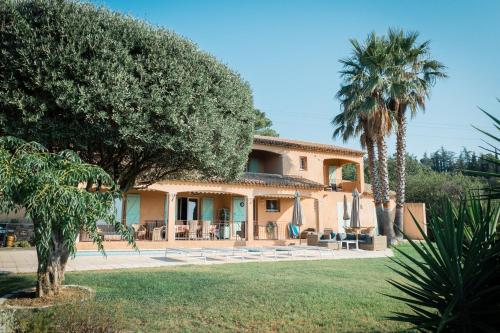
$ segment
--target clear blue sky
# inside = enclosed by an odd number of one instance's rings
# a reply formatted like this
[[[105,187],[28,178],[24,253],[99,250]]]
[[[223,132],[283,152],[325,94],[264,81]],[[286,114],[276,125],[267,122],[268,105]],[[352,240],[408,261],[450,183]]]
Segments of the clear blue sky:
[[[350,55],[349,38],[364,39],[371,30],[382,34],[390,27],[399,27],[408,30],[418,30],[421,34],[421,40],[430,39],[433,56],[448,66],[449,78],[436,84],[426,110],[410,122],[408,133],[408,151],[419,156],[443,146],[450,150],[458,151],[464,146],[476,150],[482,143],[480,134],[471,128],[471,123],[486,129],[492,129],[490,122],[477,110],[478,105],[500,116],[500,105],[495,98],[500,96],[500,0],[466,1],[402,1],[398,0],[362,1],[226,1],[162,0],[134,1],[100,0],[94,2],[174,31],[188,38],[238,72],[249,82],[253,90],[255,106],[268,114],[280,136],[326,143],[343,144],[332,140],[330,120],[339,112],[339,103],[334,97],[340,83],[338,72],[341,68],[338,59]],[[358,140],[352,140],[347,146],[359,148]],[[390,139],[390,151],[394,153],[394,139]]]

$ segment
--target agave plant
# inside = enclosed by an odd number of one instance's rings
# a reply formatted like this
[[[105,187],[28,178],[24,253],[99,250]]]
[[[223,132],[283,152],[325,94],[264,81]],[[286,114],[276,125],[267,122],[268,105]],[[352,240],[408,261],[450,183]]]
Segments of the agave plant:
[[[500,160],[498,157],[498,150],[495,144],[500,144],[500,138],[498,132],[500,132],[500,119],[494,116],[490,113],[480,108],[481,111],[493,121],[493,125],[496,129],[497,133],[488,132],[474,126],[473,127],[479,131],[487,136],[491,140],[495,143],[491,144],[483,140],[486,144],[493,148],[494,150],[487,147],[480,147],[483,149],[492,154],[490,155],[483,155],[481,158],[497,167],[500,167]],[[493,172],[467,171],[466,173],[470,175],[483,177],[490,178],[491,182],[490,187],[487,192],[484,196],[494,199],[500,199],[500,174]],[[497,98],[497,101],[500,102],[500,99]]]
[[[392,269],[406,281],[404,282],[392,280],[387,281],[406,295],[402,296],[388,295],[404,302],[414,311],[410,313],[396,312],[390,319],[414,324],[417,330],[427,332],[498,332],[500,325],[500,242],[496,229],[500,212],[499,205],[491,200],[483,200],[476,195],[469,195],[457,208],[450,201],[446,202],[443,216],[433,216],[428,226],[435,239],[433,243],[414,220],[424,240],[420,243],[408,240],[418,254],[417,258],[405,253],[402,249],[394,248],[403,256],[392,260],[400,267]]]

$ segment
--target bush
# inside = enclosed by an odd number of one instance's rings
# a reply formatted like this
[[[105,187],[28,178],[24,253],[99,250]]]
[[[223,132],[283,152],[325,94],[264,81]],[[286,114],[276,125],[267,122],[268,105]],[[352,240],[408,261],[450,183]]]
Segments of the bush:
[[[428,210],[427,213],[428,221],[432,218],[428,212],[433,211],[440,217],[443,212],[443,201],[448,199],[457,204],[470,190],[478,190],[484,188],[485,182],[478,178],[467,176],[460,173],[440,173],[430,170],[425,170],[407,176],[406,185],[406,202],[421,202],[425,203]]]
[[[393,259],[400,269],[395,271],[405,279],[405,283],[389,280],[391,284],[404,293],[406,297],[390,296],[405,302],[414,312],[399,312],[389,319],[415,324],[417,330],[429,332],[497,332],[500,325],[500,260],[500,239],[496,228],[500,214],[499,204],[490,200],[485,201],[475,197],[462,201],[458,207],[449,201],[445,202],[443,213],[439,215],[433,214],[428,226],[436,240],[432,243],[415,221],[424,239],[424,243],[409,242],[418,253],[420,258],[413,257],[396,248],[407,260]]]
[[[14,243],[14,247],[27,248],[31,247],[33,246],[29,243],[31,242],[25,241],[19,241]]]

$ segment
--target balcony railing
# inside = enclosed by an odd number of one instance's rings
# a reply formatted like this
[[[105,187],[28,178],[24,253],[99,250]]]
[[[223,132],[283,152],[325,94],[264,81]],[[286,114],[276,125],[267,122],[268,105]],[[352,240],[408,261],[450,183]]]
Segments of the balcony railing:
[[[254,221],[254,239],[259,240],[284,240],[288,239],[288,227],[289,221],[276,221],[260,222]]]
[[[178,240],[242,240],[246,239],[246,221],[211,221],[189,220],[177,220],[175,226],[175,239]]]

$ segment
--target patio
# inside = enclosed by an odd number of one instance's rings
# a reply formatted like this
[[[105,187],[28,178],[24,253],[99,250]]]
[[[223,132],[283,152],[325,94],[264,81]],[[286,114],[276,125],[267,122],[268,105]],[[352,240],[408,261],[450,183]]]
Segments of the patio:
[[[157,267],[187,265],[203,265],[254,262],[268,262],[302,260],[324,260],[381,258],[393,256],[393,252],[389,249],[382,251],[368,251],[338,250],[332,251],[326,248],[303,246],[289,246],[283,247],[278,246],[274,247],[232,247],[210,248],[172,248],[152,250],[144,250],[137,252],[129,250],[121,251],[107,251],[107,258],[94,251],[79,251],[75,258],[68,260],[67,271],[80,271],[103,270]],[[37,263],[36,251],[32,250],[5,249],[0,251],[0,273],[36,273]]]

